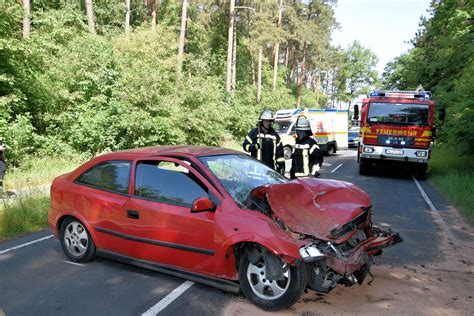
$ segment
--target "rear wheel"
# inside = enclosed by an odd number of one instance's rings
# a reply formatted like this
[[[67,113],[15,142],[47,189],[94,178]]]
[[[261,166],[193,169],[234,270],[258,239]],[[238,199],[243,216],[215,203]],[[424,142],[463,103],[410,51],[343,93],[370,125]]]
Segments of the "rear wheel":
[[[328,146],[327,149],[327,155],[329,156],[334,155],[336,151],[334,145],[330,144],[326,145]]]
[[[282,280],[273,280],[269,279],[266,273],[266,268],[263,253],[260,249],[260,256],[255,263],[250,262],[248,256],[244,253],[239,265],[239,279],[241,287],[246,297],[257,306],[265,310],[278,310],[287,308],[296,303],[301,296],[306,285],[305,278],[305,272],[302,266],[298,265],[294,267],[285,264],[283,268],[284,270]]]
[[[63,250],[67,256],[71,261],[78,262],[86,262],[91,260],[95,255],[95,245],[90,235],[84,225],[77,219],[72,217],[68,217],[62,222],[60,230],[60,235],[61,243]]]

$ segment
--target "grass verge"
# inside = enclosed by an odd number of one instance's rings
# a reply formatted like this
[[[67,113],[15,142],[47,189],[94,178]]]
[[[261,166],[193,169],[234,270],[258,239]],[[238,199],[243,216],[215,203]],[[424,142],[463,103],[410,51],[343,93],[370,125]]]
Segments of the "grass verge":
[[[24,188],[30,188],[45,184],[51,183],[54,178],[59,175],[73,170],[82,163],[79,158],[70,160],[55,158],[36,158],[36,157],[24,161],[21,167],[17,168],[9,168],[5,176],[5,189],[8,190]]]
[[[38,231],[48,226],[47,218],[50,202],[49,194],[45,194],[44,192],[32,192],[27,195],[19,196],[12,199],[8,199],[0,200],[0,240],[4,240],[23,234]]]
[[[430,175],[429,179],[443,194],[452,204],[454,204],[471,225],[474,225],[474,156],[459,156],[455,150],[445,147],[434,147],[433,154],[430,163]]]

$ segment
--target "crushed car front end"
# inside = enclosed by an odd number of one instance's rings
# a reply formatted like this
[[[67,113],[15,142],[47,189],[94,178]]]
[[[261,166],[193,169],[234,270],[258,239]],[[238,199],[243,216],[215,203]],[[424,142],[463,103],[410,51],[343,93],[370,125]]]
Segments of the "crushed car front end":
[[[398,243],[402,241],[401,235],[389,229],[381,229],[372,225],[372,209],[368,195],[353,184],[341,181],[314,179],[301,179],[282,184],[274,184],[254,190],[253,194],[254,198],[267,201],[271,211],[270,216],[292,235],[300,246],[301,261],[304,262],[308,278],[308,287],[313,290],[326,293],[339,284],[350,286],[357,283],[361,284],[370,271],[375,256],[382,254],[382,249]]]

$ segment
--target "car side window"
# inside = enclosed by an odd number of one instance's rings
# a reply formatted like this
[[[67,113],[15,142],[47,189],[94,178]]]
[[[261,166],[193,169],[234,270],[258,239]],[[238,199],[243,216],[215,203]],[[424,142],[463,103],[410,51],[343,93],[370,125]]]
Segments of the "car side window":
[[[136,166],[134,194],[139,197],[166,203],[181,205],[186,206],[191,206],[193,201],[200,197],[205,197],[209,198],[208,188],[188,169],[181,165],[173,162],[163,161],[139,161]]]
[[[106,161],[98,164],[89,169],[77,178],[76,182],[81,184],[88,185],[93,187],[123,194],[128,194],[130,176],[132,161],[121,161],[115,160],[113,161]]]

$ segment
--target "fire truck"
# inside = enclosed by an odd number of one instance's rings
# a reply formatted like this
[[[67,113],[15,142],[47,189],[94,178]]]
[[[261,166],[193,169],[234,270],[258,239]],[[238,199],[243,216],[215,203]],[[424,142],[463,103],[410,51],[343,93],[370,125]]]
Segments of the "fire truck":
[[[297,118],[303,116],[309,120],[313,135],[312,137],[316,140],[322,152],[328,155],[334,154],[337,150],[348,149],[348,110],[323,109],[299,108],[293,109],[280,110],[276,112],[274,128],[279,134],[283,143],[285,158],[290,158],[292,150],[295,144],[296,132],[295,130]]]
[[[434,122],[435,105],[430,92],[421,89],[414,91],[372,91],[367,98],[363,100],[361,109],[360,132],[357,160],[359,164],[359,173],[363,175],[369,173],[374,165],[390,164],[408,167],[413,170],[416,177],[420,179],[425,178],[433,144]],[[445,115],[440,113],[440,118]]]

